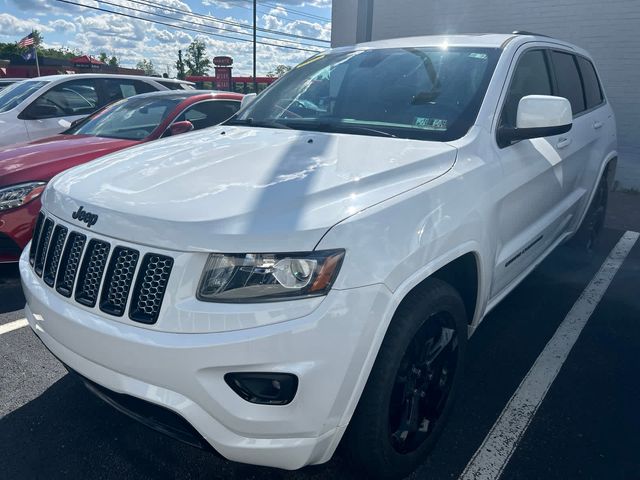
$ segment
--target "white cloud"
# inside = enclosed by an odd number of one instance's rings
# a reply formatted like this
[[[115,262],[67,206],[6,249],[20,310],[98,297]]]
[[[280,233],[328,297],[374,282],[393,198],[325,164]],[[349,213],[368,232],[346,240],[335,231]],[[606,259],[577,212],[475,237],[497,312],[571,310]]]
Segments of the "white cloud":
[[[34,29],[36,29],[43,33],[54,31],[53,29],[35,20],[28,20],[20,19],[12,15],[5,13],[0,13],[0,36],[5,37],[23,36],[29,33]],[[16,42],[20,38],[15,38]]]
[[[75,24],[66,20],[60,18],[53,21],[49,22],[49,26],[53,28],[55,31],[64,32],[75,32],[76,30]]]
[[[64,47],[86,54],[96,56],[101,52],[117,56],[121,65],[132,67],[142,58],[152,60],[159,72],[173,70],[179,49],[185,51],[194,38],[203,38],[207,47],[207,56],[229,55],[234,58],[234,75],[250,75],[252,71],[252,42],[216,37],[215,33],[250,40],[250,30],[240,25],[250,26],[247,15],[215,15],[225,21],[240,24],[230,25],[210,18],[193,16],[186,13],[193,11],[184,0],[154,0],[152,8],[126,0],[109,0],[122,6],[101,5],[92,0],[71,0],[88,5],[99,5],[110,10],[135,15],[142,14],[125,8],[132,7],[170,16],[174,20],[157,18],[158,21],[179,24],[179,20],[187,20],[197,24],[182,24],[186,28],[207,31],[209,35],[186,30],[182,30],[106,12],[101,12],[49,0],[4,0],[13,3],[26,12],[24,16],[40,20],[20,19],[8,14],[0,14],[0,39],[7,41],[16,41],[35,27],[44,33],[46,46]],[[293,0],[281,1],[271,0],[269,8],[277,4],[282,6],[273,8],[267,13],[262,12],[258,23],[262,27],[322,39],[330,39],[331,23],[300,17],[292,12],[289,16],[284,8],[316,4],[329,5],[329,0],[297,1]],[[294,65],[311,56],[312,52],[292,50],[268,45],[258,45],[258,74],[265,74],[279,64]],[[259,36],[275,37],[281,40],[263,39],[267,43],[306,47],[298,44],[309,41],[279,36],[273,33],[259,32]],[[229,6],[235,3],[216,0],[201,0],[203,5],[218,6]],[[36,16],[45,11],[48,16],[42,19]],[[324,13],[312,8],[306,12]],[[234,31],[220,31],[215,28],[222,28]],[[242,0],[235,0],[244,4],[251,5]],[[183,9],[185,13],[175,12]]]

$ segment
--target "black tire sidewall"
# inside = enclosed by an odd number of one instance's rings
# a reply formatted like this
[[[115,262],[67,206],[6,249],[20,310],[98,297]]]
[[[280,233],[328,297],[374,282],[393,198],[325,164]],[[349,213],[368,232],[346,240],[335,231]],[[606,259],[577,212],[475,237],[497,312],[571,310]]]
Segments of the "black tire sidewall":
[[[393,318],[379,352],[362,395],[357,409],[347,431],[347,444],[354,464],[368,472],[372,478],[401,478],[407,475],[423,462],[440,435],[452,408],[461,382],[468,334],[464,304],[459,294],[451,286],[437,279],[430,279],[422,289],[403,301]],[[389,438],[388,419],[391,394],[399,367],[406,350],[418,331],[431,316],[442,312],[448,313],[455,325],[458,343],[458,355],[456,369],[447,401],[444,409],[433,431],[420,447],[408,454],[400,454],[393,447]]]

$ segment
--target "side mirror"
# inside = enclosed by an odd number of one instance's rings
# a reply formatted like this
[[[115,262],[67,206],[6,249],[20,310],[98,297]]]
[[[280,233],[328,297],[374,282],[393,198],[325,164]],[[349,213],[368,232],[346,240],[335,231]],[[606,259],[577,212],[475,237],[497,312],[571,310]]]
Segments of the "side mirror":
[[[246,95],[242,98],[240,109],[242,109],[241,110],[249,105],[256,99],[257,95],[256,93],[251,93]]]
[[[169,128],[170,136],[178,135],[192,131],[194,129],[194,125],[189,121],[185,120],[186,121],[181,121],[173,123]]]
[[[546,95],[531,95],[521,98],[518,105],[515,128],[503,126],[498,129],[498,143],[500,147],[505,147],[518,140],[553,136],[568,132],[572,127],[572,111],[570,103],[566,98]]]
[[[52,105],[38,104],[31,104],[23,113],[22,118],[29,120],[34,120],[46,118],[50,118],[62,116],[59,112],[58,108]]]

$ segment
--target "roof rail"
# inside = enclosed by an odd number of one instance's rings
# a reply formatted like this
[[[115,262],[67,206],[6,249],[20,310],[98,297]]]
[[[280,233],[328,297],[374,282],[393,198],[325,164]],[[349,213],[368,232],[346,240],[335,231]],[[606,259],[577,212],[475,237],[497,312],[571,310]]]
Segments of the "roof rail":
[[[549,37],[549,35],[546,35],[528,31],[520,30],[516,30],[512,32],[512,34],[517,35],[529,35],[545,37]]]

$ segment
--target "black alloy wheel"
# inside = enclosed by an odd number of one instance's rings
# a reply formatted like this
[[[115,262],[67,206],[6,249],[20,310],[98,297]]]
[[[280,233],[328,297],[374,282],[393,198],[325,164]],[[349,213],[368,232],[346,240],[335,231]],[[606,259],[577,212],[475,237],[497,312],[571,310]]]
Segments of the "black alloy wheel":
[[[424,462],[444,427],[451,410],[462,379],[462,369],[467,342],[468,326],[464,303],[458,292],[446,282],[433,278],[426,280],[401,302],[388,328],[355,412],[349,424],[341,445],[357,475],[370,479],[402,479]]]
[[[397,452],[403,454],[411,452],[419,448],[435,429],[442,415],[450,393],[458,362],[458,339],[453,321],[448,315],[441,313],[430,318],[424,323],[412,341],[402,360],[396,376],[389,407],[389,430],[391,443]]]

